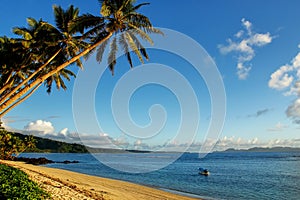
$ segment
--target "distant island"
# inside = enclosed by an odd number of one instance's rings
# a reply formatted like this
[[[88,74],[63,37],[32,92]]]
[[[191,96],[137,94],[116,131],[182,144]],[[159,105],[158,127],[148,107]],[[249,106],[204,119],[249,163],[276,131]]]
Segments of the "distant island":
[[[127,150],[119,149],[99,148],[95,148],[76,143],[70,143],[59,141],[53,140],[51,139],[34,136],[33,136],[36,142],[36,148],[29,152],[38,153],[124,153],[128,152],[139,153],[148,153],[152,151],[136,150]],[[27,135],[26,135],[19,133],[14,133],[14,135],[18,137],[22,140],[24,140]]]
[[[252,147],[254,148],[244,149],[238,149],[230,148],[224,151],[215,151],[219,153],[220,152],[300,152],[300,148],[288,147]]]
[[[69,143],[35,136],[33,136],[36,141],[36,148],[32,151],[30,152],[39,153],[124,153],[128,152],[137,153],[149,153],[153,151],[143,150],[118,149],[99,148],[95,148],[76,143]],[[230,148],[223,151],[213,151],[219,153],[233,152],[300,152],[300,148],[286,147],[252,147],[254,148],[244,149],[238,149]],[[15,135],[16,136],[23,140],[27,135],[22,134],[18,133],[14,133]]]

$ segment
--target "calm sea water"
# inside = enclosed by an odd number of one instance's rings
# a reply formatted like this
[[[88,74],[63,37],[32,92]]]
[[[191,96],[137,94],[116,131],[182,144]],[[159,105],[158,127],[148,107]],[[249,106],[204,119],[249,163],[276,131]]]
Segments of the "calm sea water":
[[[90,154],[24,154],[21,156],[36,157],[45,157],[54,161],[75,160],[81,161],[80,163],[72,164],[48,164],[49,167],[65,169],[77,172],[128,181],[172,191],[176,191],[199,196],[205,199],[256,199],[276,199],[280,200],[284,199],[293,200],[300,199],[300,153],[264,153],[243,152],[239,153],[214,153],[210,154],[203,159],[199,159],[197,153],[185,153],[177,160],[168,166],[159,170],[147,173],[137,174],[128,173],[115,170],[102,164]],[[132,166],[136,165],[137,160],[131,158],[142,157],[153,158],[156,163],[174,155],[170,154],[146,153],[148,154],[104,154],[108,157],[117,157],[128,166]],[[211,173],[209,177],[198,175],[198,167],[208,168]],[[151,162],[147,164],[151,165]]]

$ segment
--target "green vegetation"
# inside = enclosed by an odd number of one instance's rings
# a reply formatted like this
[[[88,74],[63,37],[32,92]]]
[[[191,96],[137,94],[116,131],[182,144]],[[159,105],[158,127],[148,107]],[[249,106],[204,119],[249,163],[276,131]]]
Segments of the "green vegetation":
[[[88,153],[88,151],[84,145],[74,143],[72,144],[64,142],[52,140],[50,139],[33,136],[32,138],[34,139],[35,143],[35,148],[28,149],[26,152],[40,152],[59,153]],[[15,136],[19,138],[22,142],[23,141],[25,140],[27,136],[19,133],[15,133]]]
[[[11,38],[6,36],[0,37],[0,118],[28,98],[42,85],[46,86],[47,92],[51,92],[53,84],[58,89],[67,89],[64,80],[69,80],[76,75],[67,67],[73,64],[83,69],[81,57],[88,58],[89,54],[97,49],[97,61],[101,62],[105,48],[109,47],[109,55],[107,59],[107,65],[113,75],[116,63],[116,54],[119,49],[124,51],[130,67],[133,67],[131,53],[135,54],[141,62],[150,59],[140,40],[141,39],[153,45],[153,42],[148,34],[153,33],[163,34],[161,31],[153,27],[149,19],[145,16],[137,12],[139,8],[149,3],[143,3],[135,5],[136,0],[98,0],[101,7],[99,16],[88,14],[79,15],[79,9],[71,5],[65,10],[59,6],[53,6],[55,26],[43,20],[36,20],[32,18],[27,18],[28,28],[22,27],[17,27],[12,30],[17,38]]]
[[[117,149],[99,148],[95,148],[87,146],[81,145],[83,144],[72,143],[68,143],[49,139],[40,137],[32,136],[36,144],[35,148],[31,148],[30,150],[24,151],[26,152],[47,153],[90,153],[88,152],[95,153],[124,153],[128,152],[141,153],[149,153],[150,151],[131,150]],[[17,137],[21,140],[23,141],[27,136],[19,133],[14,133],[15,137]]]
[[[0,132],[0,159],[11,160],[13,160],[14,156],[16,156],[20,153],[24,152],[25,151],[30,151],[33,149],[35,149],[35,140],[33,136],[25,136],[22,139],[11,132],[7,132],[6,130],[1,129]]]
[[[37,138],[37,144],[36,142],[37,152],[39,151],[55,153],[88,153],[88,151],[85,147],[84,145],[78,144],[73,143],[73,144],[57,141],[52,140],[48,139],[41,138]]]
[[[50,199],[50,195],[48,194],[44,191],[35,183],[29,179],[27,174],[20,170],[6,165],[0,164],[0,199],[10,199],[19,200],[46,199]]]
[[[91,152],[96,153],[122,153],[126,150],[115,149],[95,148],[85,146],[81,144],[63,142],[34,136],[29,136],[17,133],[8,132],[4,130],[0,130],[0,159],[13,160],[15,156],[23,152],[49,153],[87,153]]]

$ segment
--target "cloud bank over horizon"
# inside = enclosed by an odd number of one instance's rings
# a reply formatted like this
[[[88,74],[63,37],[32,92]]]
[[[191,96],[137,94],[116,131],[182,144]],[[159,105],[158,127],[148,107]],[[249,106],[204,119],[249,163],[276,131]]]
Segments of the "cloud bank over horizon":
[[[130,138],[124,134],[116,138],[111,137],[108,133],[90,134],[81,134],[74,132],[70,132],[68,128],[64,128],[56,133],[54,127],[50,121],[39,120],[35,120],[27,124],[21,132],[24,134],[29,134],[40,137],[71,143],[77,143],[86,145],[91,147],[100,148],[113,148],[126,149],[143,150],[158,151],[163,148],[172,151],[176,151],[180,150],[185,149],[192,152],[199,152],[199,151],[203,142],[195,141],[191,144],[176,142],[169,143],[171,142],[166,141],[161,144],[157,144],[153,145],[147,143],[147,140],[135,139],[137,140],[130,140]],[[217,143],[214,144],[215,140],[211,140],[211,145],[215,145],[214,146],[213,151],[220,151],[225,150],[230,148],[241,149],[247,149],[255,147],[274,147],[278,146],[289,147],[300,147],[300,139],[272,139],[267,141],[258,139],[260,138],[255,137],[251,139],[247,139],[239,137],[237,138],[233,136],[229,137],[225,136],[218,139]],[[289,127],[286,125],[279,122],[273,127],[268,129],[267,131],[272,132],[279,132]],[[268,111],[265,109],[257,112],[256,115],[258,116],[263,114]],[[210,142],[208,139],[208,143]]]

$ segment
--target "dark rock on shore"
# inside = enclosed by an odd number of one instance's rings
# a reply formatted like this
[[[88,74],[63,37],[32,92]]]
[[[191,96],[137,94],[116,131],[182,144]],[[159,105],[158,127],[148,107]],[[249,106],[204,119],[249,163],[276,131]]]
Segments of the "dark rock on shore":
[[[59,163],[68,164],[75,163],[79,163],[79,161],[72,161],[66,160],[61,162],[57,161],[53,161],[48,159],[44,157],[36,158],[17,157],[14,157],[13,161],[22,161],[27,163],[28,164],[38,165],[42,165],[54,163]]]
[[[26,164],[41,165],[53,163],[55,162],[53,161],[43,157],[37,158],[33,158],[19,157],[15,157],[14,160],[17,161],[22,161],[28,163]]]
[[[62,162],[55,162],[58,163],[70,164],[73,163],[79,163],[79,161],[72,161],[66,160]]]

